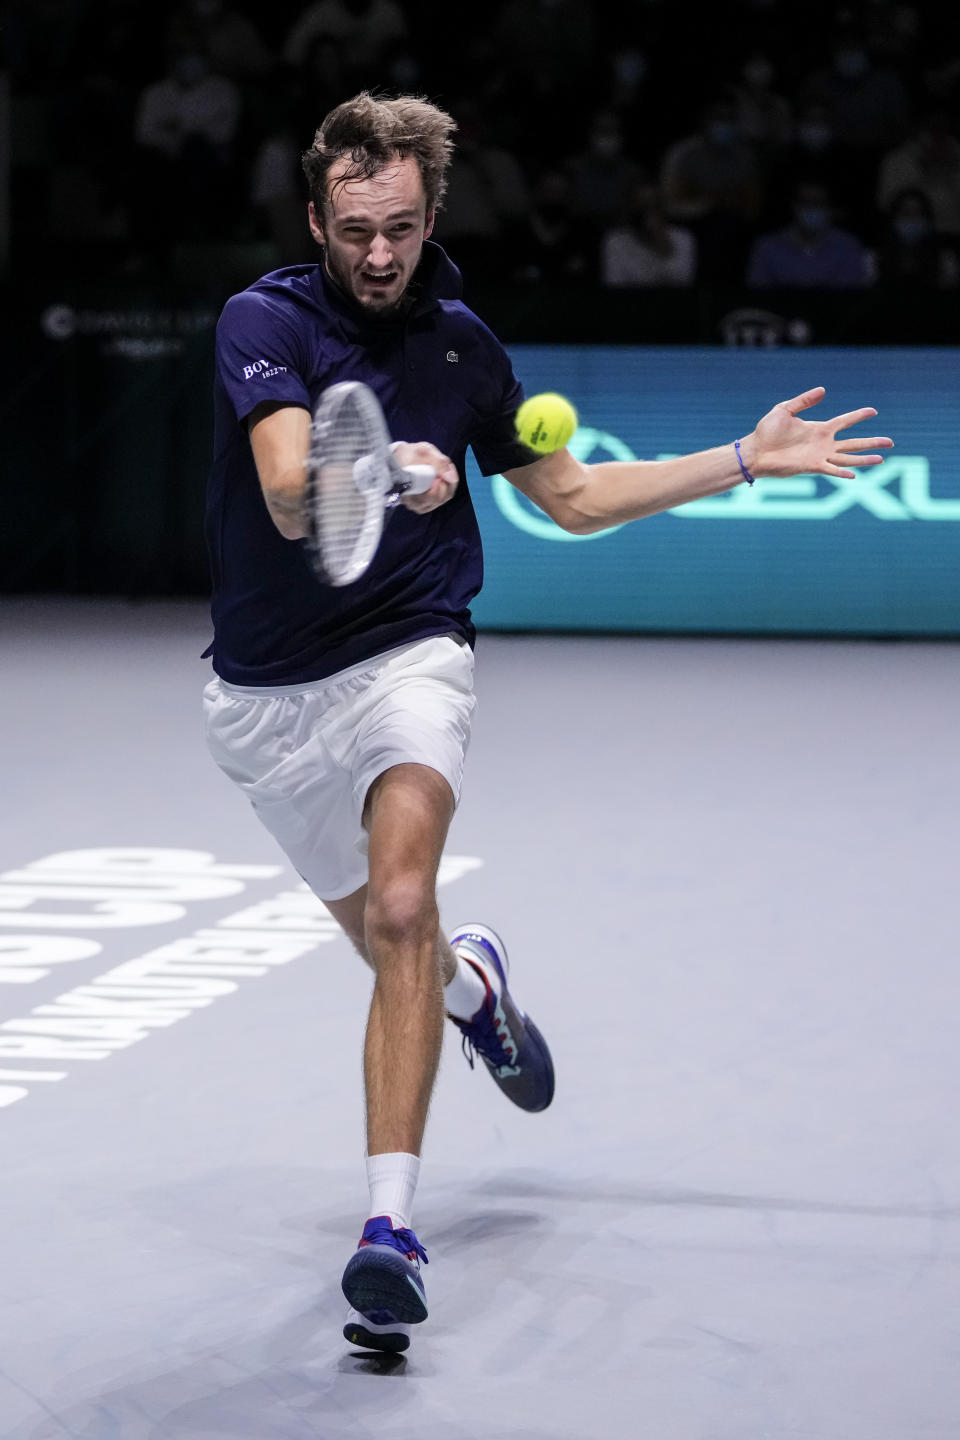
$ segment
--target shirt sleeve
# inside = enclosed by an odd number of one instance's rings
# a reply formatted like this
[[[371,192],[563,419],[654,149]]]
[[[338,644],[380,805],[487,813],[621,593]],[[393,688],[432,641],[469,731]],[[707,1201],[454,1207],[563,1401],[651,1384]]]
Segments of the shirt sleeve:
[[[491,369],[494,388],[486,413],[474,431],[470,443],[482,475],[489,476],[532,463],[540,457],[519,441],[515,429],[515,415],[524,398],[524,392],[506,353],[498,343],[491,357]]]
[[[216,334],[216,371],[241,422],[262,402],[295,404],[311,410],[311,399],[304,376],[305,369],[304,350],[299,330],[289,309],[272,296],[245,290],[229,300],[221,315]]]

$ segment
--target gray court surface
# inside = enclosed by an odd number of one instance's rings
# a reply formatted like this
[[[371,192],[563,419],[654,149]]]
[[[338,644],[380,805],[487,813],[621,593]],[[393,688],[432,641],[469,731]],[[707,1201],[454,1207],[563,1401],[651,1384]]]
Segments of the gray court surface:
[[[516,992],[552,1043],[559,1078],[553,1108],[533,1117],[512,1109],[483,1072],[468,1070],[451,1027],[432,1114],[414,1223],[428,1250],[431,1315],[405,1359],[376,1361],[343,1342],[339,1277],[366,1215],[359,1057],[370,979],[204,750],[198,716],[208,629],[203,605],[9,600],[0,609],[3,684],[0,912],[0,1415],[3,1440],[376,1440],[586,1440],[954,1440],[960,1430],[960,1048],[957,1041],[958,667],[953,644],[644,638],[480,637],[476,733],[442,878],[443,921],[487,920],[509,944]]]

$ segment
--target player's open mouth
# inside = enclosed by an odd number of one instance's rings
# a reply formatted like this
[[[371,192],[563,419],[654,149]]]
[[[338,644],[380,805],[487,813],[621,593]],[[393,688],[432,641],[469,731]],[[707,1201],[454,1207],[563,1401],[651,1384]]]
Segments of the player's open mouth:
[[[361,272],[363,281],[374,288],[386,288],[396,280],[398,272],[391,270],[387,272],[371,272],[367,271]]]

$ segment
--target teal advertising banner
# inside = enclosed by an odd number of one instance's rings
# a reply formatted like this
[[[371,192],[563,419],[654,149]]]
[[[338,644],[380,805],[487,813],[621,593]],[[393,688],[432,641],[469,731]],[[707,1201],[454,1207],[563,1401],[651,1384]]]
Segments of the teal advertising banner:
[[[656,632],[905,635],[960,635],[960,351],[942,348],[830,348],[568,347],[512,346],[511,357],[528,396],[547,389],[564,393],[577,408],[581,425],[570,447],[583,460],[658,458],[701,450],[742,437],[774,403],[821,384],[828,393],[808,417],[824,418],[870,404],[879,412],[859,433],[890,435],[897,443],[882,466],[865,469],[852,482],[812,476],[765,480],[588,538],[566,535],[501,477],[482,479],[471,459],[468,473],[485,543],[485,583],[473,611],[480,629]]]

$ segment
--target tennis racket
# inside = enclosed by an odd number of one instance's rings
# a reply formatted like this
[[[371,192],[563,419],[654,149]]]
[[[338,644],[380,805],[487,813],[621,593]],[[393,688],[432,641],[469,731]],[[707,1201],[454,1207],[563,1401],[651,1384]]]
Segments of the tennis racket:
[[[322,394],[313,412],[306,484],[307,549],[316,574],[325,584],[347,586],[362,576],[376,554],[388,512],[405,493],[424,493],[433,484],[437,473],[428,465],[400,466],[394,456],[382,409],[373,391],[361,381],[335,383]]]

